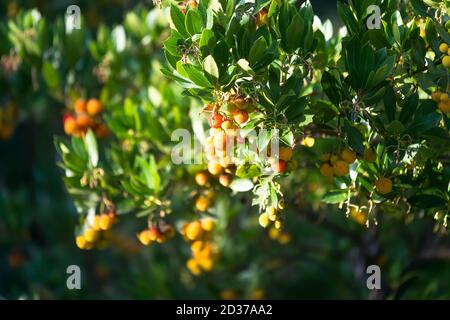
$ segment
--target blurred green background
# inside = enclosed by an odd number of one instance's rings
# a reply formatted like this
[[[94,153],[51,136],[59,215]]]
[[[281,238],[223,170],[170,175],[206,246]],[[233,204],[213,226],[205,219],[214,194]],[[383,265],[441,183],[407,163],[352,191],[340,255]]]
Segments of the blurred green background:
[[[219,298],[266,298],[281,299],[314,298],[329,299],[405,298],[424,299],[431,298],[450,299],[450,243],[446,237],[433,233],[433,221],[416,220],[408,224],[388,216],[382,218],[377,228],[368,229],[345,217],[341,211],[318,204],[319,200],[313,196],[312,189],[319,187],[312,176],[296,176],[285,182],[287,189],[290,184],[298,186],[300,180],[311,195],[301,199],[295,191],[286,200],[294,205],[286,227],[293,238],[287,246],[270,239],[262,228],[231,228],[229,242],[222,253],[222,260],[213,272],[194,278],[183,265],[190,254],[181,239],[175,239],[163,246],[150,248],[139,245],[134,233],[136,221],[127,217],[114,229],[109,247],[103,250],[81,251],[74,244],[74,228],[77,222],[75,209],[64,188],[53,142],[54,135],[63,135],[62,120],[65,104],[50,93],[34,77],[32,62],[25,60],[14,70],[13,46],[7,38],[8,20],[13,20],[24,10],[37,8],[49,25],[63,16],[68,5],[77,4],[81,8],[90,36],[94,37],[99,25],[114,26],[122,22],[127,12],[134,11],[145,14],[153,6],[151,1],[124,1],[120,0],[88,1],[13,1],[7,0],[0,3],[0,53],[2,60],[0,75],[0,105],[4,108],[12,100],[19,110],[14,121],[14,130],[9,138],[0,140],[0,299],[55,299],[78,298],[86,299]],[[339,26],[335,1],[313,0],[312,5],[322,21],[329,19]],[[366,289],[366,265],[380,264],[383,277],[383,289],[378,292]],[[68,290],[66,286],[66,268],[70,265],[79,265],[82,271],[82,290]],[[152,36],[157,46],[166,35],[156,27]],[[161,54],[148,51],[148,59],[163,61]],[[84,82],[94,93],[101,84]],[[236,199],[248,206],[248,198]],[[79,70],[90,69],[85,66],[75,65]],[[83,77],[92,78],[91,69]],[[235,198],[223,201],[238,202]],[[56,54],[50,50],[44,55]]]

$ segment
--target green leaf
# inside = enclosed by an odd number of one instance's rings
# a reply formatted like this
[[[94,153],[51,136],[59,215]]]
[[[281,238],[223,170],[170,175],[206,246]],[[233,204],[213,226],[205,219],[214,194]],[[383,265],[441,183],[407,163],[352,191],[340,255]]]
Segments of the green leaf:
[[[258,60],[262,58],[267,48],[267,43],[264,37],[260,36],[251,47],[248,60],[251,66],[255,66],[253,65],[258,62]]]
[[[91,129],[89,129],[85,137],[85,142],[86,150],[87,150],[92,167],[97,167],[99,158],[98,151],[98,147],[95,135]]]
[[[445,199],[440,196],[432,194],[428,194],[422,193],[423,194],[418,194],[411,197],[410,197],[408,201],[409,201],[411,205],[421,208],[434,208],[438,207],[445,206],[447,202]]]
[[[189,10],[186,15],[185,22],[186,29],[189,33],[191,35],[200,34],[202,31],[203,21],[202,23],[202,18],[199,12],[195,10]]]
[[[346,200],[348,191],[345,189],[341,189],[339,190],[331,190],[324,195],[322,199],[323,202],[330,204],[335,204],[340,203]]]
[[[217,65],[214,59],[211,55],[210,55],[206,57],[203,62],[203,69],[210,75],[216,79],[220,78],[219,77],[219,73]]]
[[[357,153],[362,154],[364,153],[364,141],[363,137],[361,133],[357,128],[352,125],[347,121],[346,120],[344,127],[345,130],[347,135],[348,142],[351,148],[357,152]]]
[[[172,4],[170,9],[170,13],[171,19],[178,32],[185,38],[189,37],[189,35],[187,32],[185,25],[185,17],[183,13],[181,11],[176,5]]]
[[[392,86],[390,85],[389,85],[386,90],[384,98],[384,109],[386,113],[387,118],[389,122],[393,121],[395,119],[396,109],[396,96]]]
[[[48,87],[53,90],[58,88],[60,83],[60,76],[56,68],[49,62],[45,62],[43,65],[42,69],[42,73],[45,81]]]

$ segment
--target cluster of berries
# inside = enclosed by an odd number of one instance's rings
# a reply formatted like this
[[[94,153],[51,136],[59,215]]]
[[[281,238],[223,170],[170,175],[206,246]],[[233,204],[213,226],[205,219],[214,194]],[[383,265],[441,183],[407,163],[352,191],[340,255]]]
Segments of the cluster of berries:
[[[283,221],[281,217],[280,211],[273,207],[269,207],[265,212],[261,213],[258,220],[260,225],[264,228],[266,228],[273,223],[273,227],[277,230],[281,230],[283,223]]]
[[[75,112],[65,114],[63,120],[64,130],[67,135],[73,135],[77,137],[81,137],[85,135],[88,129],[92,129],[96,136],[101,138],[107,136],[109,133],[108,127],[101,121],[100,115],[102,111],[102,107],[101,102],[97,99],[93,98],[86,101],[83,99],[77,99],[74,104],[73,111]]]
[[[450,68],[450,49],[448,44],[446,43],[441,43],[439,47],[439,51],[443,54],[442,61],[443,66],[448,69]]]
[[[142,244],[146,246],[152,244],[150,243],[155,242],[161,244],[172,238],[175,234],[175,230],[172,225],[166,223],[160,219],[156,225],[151,225],[146,229],[140,232],[137,236],[139,240]]]
[[[327,153],[322,155],[321,158],[322,163],[320,167],[320,171],[322,175],[328,178],[332,178],[334,176],[341,177],[346,176],[349,172],[349,164],[353,163],[356,159],[356,153],[349,149],[345,149],[338,155],[334,155]]]
[[[440,111],[444,113],[450,113],[450,101],[449,94],[447,93],[443,93],[439,91],[436,91],[432,93],[432,100],[436,102]]]
[[[192,257],[187,262],[187,267],[193,275],[198,275],[202,273],[211,271],[217,261],[219,254],[217,246],[212,241],[212,232],[215,227],[215,221],[211,218],[202,218],[202,219],[186,223],[181,228],[181,234],[184,236],[185,240],[191,242],[191,249]]]
[[[292,238],[291,234],[288,233],[276,228],[275,226],[272,226],[269,230],[268,234],[271,239],[274,240],[278,241],[280,244],[284,245],[289,243],[292,239]]]
[[[105,237],[108,233],[103,232],[111,229],[112,225],[116,222],[117,218],[116,214],[113,212],[110,212],[99,215],[95,215],[93,219],[85,224],[83,233],[76,237],[76,245],[81,249],[91,249],[98,245],[98,247],[103,247],[105,243]]]

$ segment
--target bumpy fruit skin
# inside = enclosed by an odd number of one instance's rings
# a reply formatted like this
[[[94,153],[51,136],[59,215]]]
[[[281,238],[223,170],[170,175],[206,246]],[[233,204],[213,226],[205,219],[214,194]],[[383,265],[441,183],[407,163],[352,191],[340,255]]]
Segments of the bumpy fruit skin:
[[[341,177],[346,175],[349,173],[349,169],[348,165],[345,161],[341,160],[339,160],[333,165],[333,169],[336,176]]]
[[[445,102],[449,101],[449,95],[446,93],[442,93],[440,96],[440,100],[441,102]]]
[[[442,63],[445,68],[450,68],[450,56],[445,56],[444,58],[443,56]]]
[[[195,182],[200,186],[205,186],[208,182],[209,179],[207,173],[205,172],[198,172],[195,176]]]
[[[392,190],[392,182],[389,178],[383,177],[379,177],[375,183],[376,188],[379,193],[384,195],[390,193]]]
[[[442,43],[439,47],[440,52],[443,53],[447,53],[447,52],[449,48],[447,44],[446,43]]]
[[[284,160],[280,160],[277,162],[272,163],[271,167],[274,172],[279,173],[284,173],[286,170],[286,162]]]
[[[64,121],[64,130],[67,135],[71,135],[75,133],[77,129],[77,123],[74,117],[71,116],[67,116]]]
[[[102,106],[99,100],[97,99],[89,99],[86,105],[86,110],[89,115],[94,116],[98,115],[102,110]]]
[[[220,128],[223,122],[223,118],[220,114],[214,113],[208,118],[208,123],[211,128]]]
[[[334,175],[334,171],[332,166],[331,165],[327,163],[323,163],[320,168],[320,172],[323,176],[328,177],[332,177]]]
[[[81,113],[86,112],[86,103],[84,99],[77,99],[74,104],[74,109],[76,113]]]
[[[279,152],[279,158],[284,161],[288,161],[291,160],[293,153],[293,152],[292,148],[288,147],[280,147]]]
[[[348,149],[346,149],[341,152],[341,159],[350,164],[354,162],[356,159],[356,153]]]
[[[246,111],[242,110],[238,110],[233,114],[233,118],[237,123],[242,124],[246,123],[248,121],[249,117],[248,113]]]
[[[201,195],[196,199],[195,206],[195,207],[198,211],[203,212],[207,211],[210,205],[210,199],[207,197],[203,195]]]
[[[369,149],[365,149],[363,157],[364,161],[368,162],[369,163],[375,162],[377,158],[377,154],[376,153],[372,148],[367,148]]]

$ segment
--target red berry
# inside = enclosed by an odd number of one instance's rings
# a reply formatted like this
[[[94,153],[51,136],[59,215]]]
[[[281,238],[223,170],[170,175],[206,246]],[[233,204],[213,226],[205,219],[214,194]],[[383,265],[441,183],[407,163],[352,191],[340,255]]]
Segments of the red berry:
[[[286,168],[286,162],[284,160],[280,160],[277,162],[273,162],[271,166],[274,171],[278,173],[282,173],[285,172]]]
[[[213,115],[212,113],[208,120],[208,122],[211,128],[220,128],[222,124],[223,120],[223,118],[220,114],[214,113]]]

